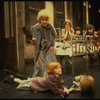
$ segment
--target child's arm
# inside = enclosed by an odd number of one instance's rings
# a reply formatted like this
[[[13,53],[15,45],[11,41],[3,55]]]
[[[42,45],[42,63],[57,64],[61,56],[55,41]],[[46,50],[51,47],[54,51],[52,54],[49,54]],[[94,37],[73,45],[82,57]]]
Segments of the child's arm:
[[[81,75],[77,76],[75,76],[75,81],[78,81],[76,82],[80,81],[80,79]]]
[[[80,86],[80,82],[73,81],[73,84],[77,86],[78,88]]]
[[[81,87],[77,87],[79,88],[74,88],[73,91],[81,91]]]
[[[69,88],[68,90],[65,86],[64,88],[64,92],[67,94],[69,94]]]
[[[58,87],[57,81],[54,75],[48,75],[48,77],[46,79],[46,84],[47,86],[52,92],[56,94],[60,94],[64,95],[65,93],[64,92],[64,88],[60,87]]]
[[[64,92],[68,95],[70,92],[75,91],[81,91],[81,88],[80,87],[76,88],[72,87],[68,89],[65,87],[64,88]]]

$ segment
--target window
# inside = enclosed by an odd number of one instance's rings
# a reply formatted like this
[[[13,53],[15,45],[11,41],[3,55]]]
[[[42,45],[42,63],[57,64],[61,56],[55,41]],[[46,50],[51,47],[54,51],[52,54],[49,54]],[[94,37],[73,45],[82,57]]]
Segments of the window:
[[[55,21],[54,19],[55,27],[58,28],[63,28],[64,19],[65,19],[64,6],[64,2],[62,1],[56,2],[55,0],[54,5],[54,13]]]
[[[55,0],[54,5],[54,25],[56,29],[58,36],[59,37],[60,37],[60,33],[62,28],[63,28],[63,26],[65,19],[64,6],[64,2],[62,1],[56,2]]]

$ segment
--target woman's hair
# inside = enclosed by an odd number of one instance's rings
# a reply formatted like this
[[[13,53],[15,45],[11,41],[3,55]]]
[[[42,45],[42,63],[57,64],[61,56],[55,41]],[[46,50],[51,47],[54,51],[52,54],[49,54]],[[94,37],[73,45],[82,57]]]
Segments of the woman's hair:
[[[37,17],[38,22],[39,21],[43,18],[47,18],[45,19],[49,20],[50,16],[47,9],[42,9],[44,10],[39,11]]]
[[[54,74],[54,69],[57,68],[62,67],[60,63],[56,62],[52,62],[48,64],[48,66],[47,73],[50,74]]]
[[[92,76],[88,75],[81,75],[80,78],[80,83],[82,91],[86,92],[90,91],[89,92],[93,90],[94,82],[94,78]]]
[[[65,20],[64,24],[64,28],[66,24],[69,23],[70,27],[70,29],[71,33],[75,33],[74,32],[73,26],[71,20],[67,19],[68,20]]]
[[[67,19],[66,21],[65,19],[64,25],[65,27],[66,23],[68,23],[70,24],[70,27],[72,27],[72,23],[71,20]]]

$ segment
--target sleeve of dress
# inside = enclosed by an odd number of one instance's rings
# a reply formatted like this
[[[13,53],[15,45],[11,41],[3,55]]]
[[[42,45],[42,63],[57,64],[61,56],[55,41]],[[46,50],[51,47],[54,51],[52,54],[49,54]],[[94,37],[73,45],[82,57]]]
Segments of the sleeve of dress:
[[[65,30],[63,29],[62,30],[61,35],[62,39],[65,33]]]
[[[65,94],[64,89],[65,88],[60,88],[58,85],[57,81],[53,75],[49,75],[47,79],[46,80],[46,84],[49,89],[50,90],[54,93],[56,94],[60,94],[64,95]]]
[[[64,87],[64,81],[65,80],[61,79],[59,85],[59,87],[63,89]]]

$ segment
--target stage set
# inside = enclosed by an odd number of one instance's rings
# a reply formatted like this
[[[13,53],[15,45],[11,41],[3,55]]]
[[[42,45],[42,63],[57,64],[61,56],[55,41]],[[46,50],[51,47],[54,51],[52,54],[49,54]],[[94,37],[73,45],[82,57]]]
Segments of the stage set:
[[[68,87],[72,86],[73,83],[72,82],[75,76],[82,74],[89,74],[93,76],[95,80],[94,90],[94,94],[92,95],[86,94],[82,95],[81,92],[73,92],[69,94],[66,98],[67,99],[77,99],[77,98],[81,99],[88,98],[88,99],[93,98],[100,98],[100,78],[99,80],[100,74],[100,62],[99,64],[100,57],[99,51],[100,53],[100,47],[96,45],[95,44],[95,39],[94,41],[92,37],[77,36],[73,36],[71,39],[71,41],[61,41],[60,39],[55,42],[55,51],[56,55],[61,57],[64,56],[65,58],[65,67],[63,67],[63,78],[65,82],[65,85],[68,89]],[[49,91],[45,92],[40,92],[34,93],[31,91],[20,91],[16,89],[17,84],[5,83],[2,80],[10,73],[8,73],[5,71],[1,71],[0,74],[2,77],[0,79],[0,98],[10,98],[17,99],[21,98],[30,99],[58,99],[63,98],[59,95],[56,95]],[[25,73],[26,78],[32,75],[33,71],[32,70],[34,64],[32,62],[31,66],[30,64],[26,64],[26,67],[27,73]],[[93,61],[92,63],[90,59],[92,55],[93,59]]]
[[[65,71],[70,69],[67,69],[68,65],[71,70],[70,72],[72,75],[76,75],[88,73],[90,67],[91,69],[94,66],[98,66],[99,68],[100,52],[100,46],[99,46],[96,44],[97,40],[95,36],[95,38],[92,36],[86,36],[80,35],[78,36],[72,36],[70,41],[62,41],[61,39],[57,39],[57,42],[55,42],[55,52],[57,56],[62,57],[64,56],[66,59],[66,65],[65,67],[67,68],[64,68],[64,72]]]

